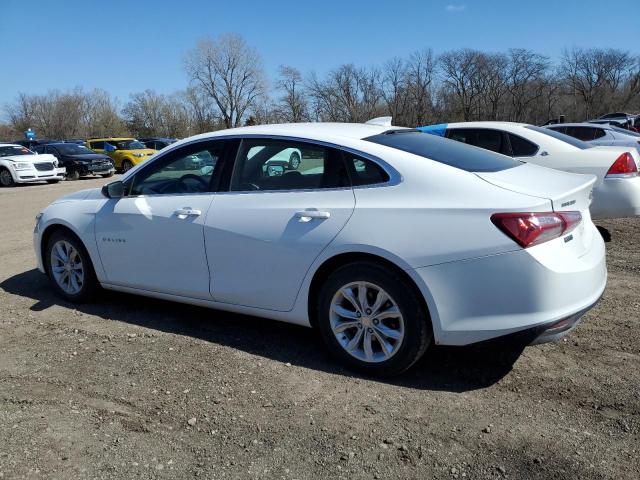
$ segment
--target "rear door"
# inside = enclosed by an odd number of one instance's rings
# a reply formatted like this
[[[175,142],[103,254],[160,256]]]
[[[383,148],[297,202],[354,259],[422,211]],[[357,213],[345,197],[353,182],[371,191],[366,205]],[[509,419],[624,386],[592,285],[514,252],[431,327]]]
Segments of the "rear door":
[[[239,147],[228,191],[218,193],[206,221],[205,240],[207,257],[211,274],[211,293],[215,301],[286,312],[292,308],[302,281],[311,264],[347,223],[355,206],[355,199],[341,153],[335,149],[298,140],[255,138],[245,138]],[[284,151],[300,152],[299,168],[292,168],[291,163],[280,159]]]

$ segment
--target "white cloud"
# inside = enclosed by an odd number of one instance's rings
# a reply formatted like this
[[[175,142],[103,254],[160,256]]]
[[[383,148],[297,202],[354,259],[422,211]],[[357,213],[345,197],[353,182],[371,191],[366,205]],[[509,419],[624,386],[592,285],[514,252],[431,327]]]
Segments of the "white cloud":
[[[466,9],[466,5],[462,4],[448,4],[445,9],[447,12],[454,13],[461,12],[465,10]]]

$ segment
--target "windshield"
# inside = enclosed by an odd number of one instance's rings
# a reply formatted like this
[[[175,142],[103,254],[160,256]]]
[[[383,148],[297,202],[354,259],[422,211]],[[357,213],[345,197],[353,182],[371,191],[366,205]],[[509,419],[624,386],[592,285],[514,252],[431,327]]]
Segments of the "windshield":
[[[35,154],[27,148],[22,146],[0,146],[0,157],[12,156],[23,155],[30,155]]]
[[[585,142],[564,134],[552,129],[543,127],[529,125],[525,127],[525,128],[547,135],[564,142],[569,144],[575,147],[583,150],[591,148],[594,146]]]
[[[371,142],[383,145],[410,153],[441,163],[470,172],[494,172],[504,170],[521,165],[523,163],[500,154],[452,140],[414,130],[398,130],[372,136],[364,139]]]
[[[86,147],[81,145],[74,144],[68,143],[70,144],[61,144],[54,146],[61,154],[66,155],[71,155],[92,154],[96,152]]]
[[[131,139],[133,140],[117,140],[105,141],[105,144],[109,144],[113,146],[118,150],[129,150],[146,149],[147,147],[142,143],[137,140]]]

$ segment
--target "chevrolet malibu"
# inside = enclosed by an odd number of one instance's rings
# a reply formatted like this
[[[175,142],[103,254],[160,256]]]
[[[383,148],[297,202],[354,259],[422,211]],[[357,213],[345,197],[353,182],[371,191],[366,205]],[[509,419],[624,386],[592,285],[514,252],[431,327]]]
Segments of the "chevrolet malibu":
[[[39,269],[50,277],[54,289],[68,301],[81,302],[91,299],[102,288],[253,315],[314,327],[320,332],[330,352],[349,366],[374,374],[391,375],[405,371],[420,358],[431,344],[463,345],[523,332],[533,343],[554,340],[569,332],[600,297],[606,284],[605,246],[589,215],[589,204],[595,177],[551,170],[447,139],[383,125],[318,123],[245,127],[196,136],[177,142],[101,189],[85,190],[62,197],[38,214],[34,240]],[[284,152],[300,152],[297,169],[274,168],[272,160]],[[185,159],[194,155],[209,159],[197,170],[184,168]]]

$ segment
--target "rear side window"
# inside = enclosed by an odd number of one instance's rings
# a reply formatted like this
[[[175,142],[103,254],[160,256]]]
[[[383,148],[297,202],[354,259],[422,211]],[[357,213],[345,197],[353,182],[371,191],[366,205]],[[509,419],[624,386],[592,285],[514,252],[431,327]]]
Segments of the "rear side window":
[[[365,138],[365,140],[393,148],[413,154],[469,172],[496,172],[522,165],[520,161],[483,149],[474,147],[452,140],[414,130],[396,130]]]
[[[540,148],[537,145],[519,136],[509,133],[508,134],[509,139],[511,146],[511,152],[514,157],[527,157],[534,156]]]
[[[496,130],[471,128],[465,128],[463,129],[449,129],[447,132],[447,137],[460,142],[465,143],[498,153],[506,154],[510,153],[505,142],[502,132]]]
[[[353,186],[373,185],[387,182],[389,180],[389,176],[384,169],[374,162],[348,152],[344,152],[344,156],[347,163]]]
[[[566,134],[583,141],[590,141],[596,138],[595,134],[598,129],[590,127],[576,126],[569,126],[566,130]]]

